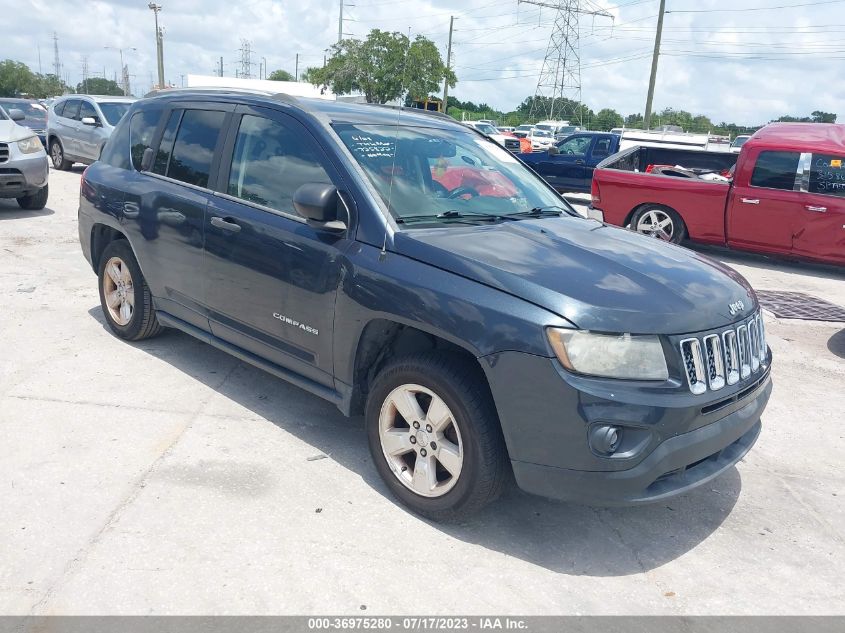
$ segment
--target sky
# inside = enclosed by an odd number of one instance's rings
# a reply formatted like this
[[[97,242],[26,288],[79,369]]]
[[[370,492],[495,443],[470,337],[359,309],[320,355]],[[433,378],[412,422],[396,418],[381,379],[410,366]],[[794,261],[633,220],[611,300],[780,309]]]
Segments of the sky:
[[[845,0],[668,0],[654,99],[654,110],[672,107],[706,115],[715,121],[754,125],[785,114],[806,115],[817,109],[839,114],[839,122],[845,122],[845,20]],[[445,59],[450,16],[455,16],[453,59],[458,85],[449,94],[506,111],[534,93],[554,24],[555,10],[512,0],[346,0],[344,37],[364,37],[371,28],[423,35],[435,41]],[[337,40],[340,0],[158,0],[163,8],[158,17],[164,29],[165,78],[177,87],[187,74],[213,74],[222,55],[225,75],[234,76],[241,68],[242,39],[251,42],[251,73],[256,78],[265,67],[294,72],[299,53],[299,69],[322,64],[325,50]],[[154,17],[145,0],[16,0],[13,11],[3,10],[5,27],[0,47],[0,58],[22,61],[35,71],[53,72],[53,32],[57,35],[63,77],[75,86],[81,79],[83,58],[87,56],[90,74],[114,78],[120,66],[120,47],[129,70],[133,93],[142,94],[150,88],[156,75]],[[610,107],[624,115],[644,112],[659,0],[580,0],[579,44],[583,101],[594,110]],[[588,15],[600,9],[612,16]],[[554,6],[559,0],[541,0]]]

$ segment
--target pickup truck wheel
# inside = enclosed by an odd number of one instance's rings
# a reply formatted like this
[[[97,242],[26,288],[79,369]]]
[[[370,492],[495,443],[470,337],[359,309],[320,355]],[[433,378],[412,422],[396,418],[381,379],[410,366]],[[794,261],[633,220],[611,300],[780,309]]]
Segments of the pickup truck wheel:
[[[639,233],[678,245],[686,236],[686,228],[682,219],[675,210],[659,205],[646,205],[637,210],[631,220],[631,227]]]
[[[379,474],[396,497],[415,512],[435,520],[458,520],[470,515],[495,499],[501,490],[507,470],[507,457],[495,409],[488,388],[477,368],[458,355],[428,352],[397,359],[386,366],[376,377],[367,401],[366,422],[370,451]]]
[[[59,140],[56,139],[52,141],[50,148],[50,154],[53,167],[58,170],[68,170],[72,167],[72,162],[65,159],[64,157],[63,148]]]
[[[26,196],[21,196],[16,199],[19,207],[25,210],[40,210],[45,207],[48,199],[48,185],[46,185],[34,193]]]
[[[108,244],[104,250],[100,259],[98,270],[100,301],[108,327],[119,337],[125,340],[134,341],[142,340],[159,334],[162,328],[157,320],[153,306],[151,294],[131,248],[126,240],[117,240]]]

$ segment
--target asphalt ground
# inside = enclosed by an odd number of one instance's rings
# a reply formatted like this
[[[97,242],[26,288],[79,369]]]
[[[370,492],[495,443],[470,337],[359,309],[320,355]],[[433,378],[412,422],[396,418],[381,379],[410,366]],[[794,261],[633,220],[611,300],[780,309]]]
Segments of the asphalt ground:
[[[347,420],[331,405],[175,330],[139,344],[127,344],[108,333],[100,310],[96,279],[78,247],[76,218],[81,168],[52,174],[48,209],[23,213],[12,200],[0,203],[0,614],[845,614],[845,470],[845,323],[785,320],[765,314],[775,385],[758,444],[738,466],[693,493],[657,505],[627,509],[603,509],[552,502],[509,488],[499,501],[465,524],[443,526],[419,519],[395,503],[372,467],[360,418]],[[757,289],[802,291],[845,306],[845,273],[835,270],[709,250],[708,254],[738,269]]]

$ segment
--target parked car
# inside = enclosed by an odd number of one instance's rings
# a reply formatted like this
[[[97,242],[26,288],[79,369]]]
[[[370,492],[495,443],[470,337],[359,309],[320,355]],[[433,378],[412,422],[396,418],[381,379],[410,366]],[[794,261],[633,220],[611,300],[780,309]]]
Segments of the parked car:
[[[527,137],[530,141],[532,145],[532,151],[543,151],[554,145],[555,139],[551,132],[535,128],[528,133]]]
[[[500,133],[497,128],[489,123],[482,121],[465,121],[464,124],[484,134],[510,151],[514,153],[520,153],[520,144],[517,138],[513,136]]]
[[[730,151],[738,153],[741,149],[744,144],[751,138],[751,135],[739,135],[730,143]]]
[[[48,180],[49,170],[47,158],[44,148],[34,131],[19,124],[27,119],[25,113],[18,108],[0,109],[0,198],[15,198],[21,208],[27,210],[39,210],[45,207],[48,199]]]
[[[76,162],[90,164],[97,160],[105,143],[116,126],[135,99],[130,97],[79,95],[68,95],[56,100],[48,110],[47,129],[47,146],[54,169],[67,170]]]
[[[555,130],[554,135],[557,140],[563,140],[568,137],[577,132],[585,131],[580,126],[569,125],[565,126],[560,126]]]
[[[528,137],[529,133],[534,129],[534,125],[524,124],[518,126],[514,129],[514,133],[517,137],[522,138]]]
[[[591,204],[602,212],[605,221],[676,243],[684,239],[762,253],[782,255],[834,264],[845,264],[845,126],[830,124],[773,123],[759,130],[744,144],[740,153],[675,152],[671,157],[657,155],[655,147],[627,150],[600,164],[594,172]],[[696,178],[646,173],[650,164],[676,165],[698,169]]]
[[[594,167],[618,150],[620,137],[614,134],[597,132],[585,132],[569,136],[547,150],[520,156],[524,161],[559,192],[590,192]]]
[[[511,134],[513,133],[515,128],[511,126],[497,126],[497,129],[500,133],[505,134]]]
[[[520,488],[545,496],[609,505],[661,501],[709,481],[741,459],[756,441],[771,388],[769,353],[755,293],[738,273],[701,255],[579,217],[562,197],[511,154],[478,132],[432,113],[261,93],[175,89],[135,103],[110,138],[101,157],[82,176],[78,227],[81,249],[97,276],[104,321],[116,336],[133,342],[175,327],[336,404],[347,415],[363,414],[373,463],[389,490],[414,511],[439,520],[463,517],[494,499],[512,471]]]
[[[15,109],[19,110],[24,114],[24,118],[16,122],[31,129],[38,137],[46,149],[46,127],[47,113],[45,108],[38,102],[33,100],[12,98],[0,98],[0,110],[8,117],[10,117],[10,110]]]

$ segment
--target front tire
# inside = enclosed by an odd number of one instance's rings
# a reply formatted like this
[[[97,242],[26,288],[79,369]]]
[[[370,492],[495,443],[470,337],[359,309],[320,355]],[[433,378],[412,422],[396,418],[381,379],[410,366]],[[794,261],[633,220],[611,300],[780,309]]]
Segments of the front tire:
[[[45,207],[48,199],[48,184],[32,194],[19,197],[16,199],[20,208],[26,210],[40,210]]]
[[[72,165],[71,161],[65,159],[63,151],[63,147],[60,141],[54,138],[50,146],[50,156],[54,169],[66,171],[70,169]]]
[[[162,327],[157,320],[153,306],[151,294],[129,243],[125,240],[116,240],[107,245],[101,256],[98,268],[99,291],[102,309],[109,328],[120,338],[130,341],[138,341],[155,336],[161,332]]]
[[[675,210],[664,205],[644,205],[635,212],[631,220],[631,228],[639,233],[675,244],[680,244],[687,235],[687,230],[682,218]]]
[[[383,368],[375,380],[368,397],[365,417],[370,451],[379,474],[396,497],[409,508],[426,517],[440,521],[460,520],[481,509],[499,495],[507,474],[507,456],[497,416],[488,387],[477,365],[455,354],[428,352],[396,359]]]

